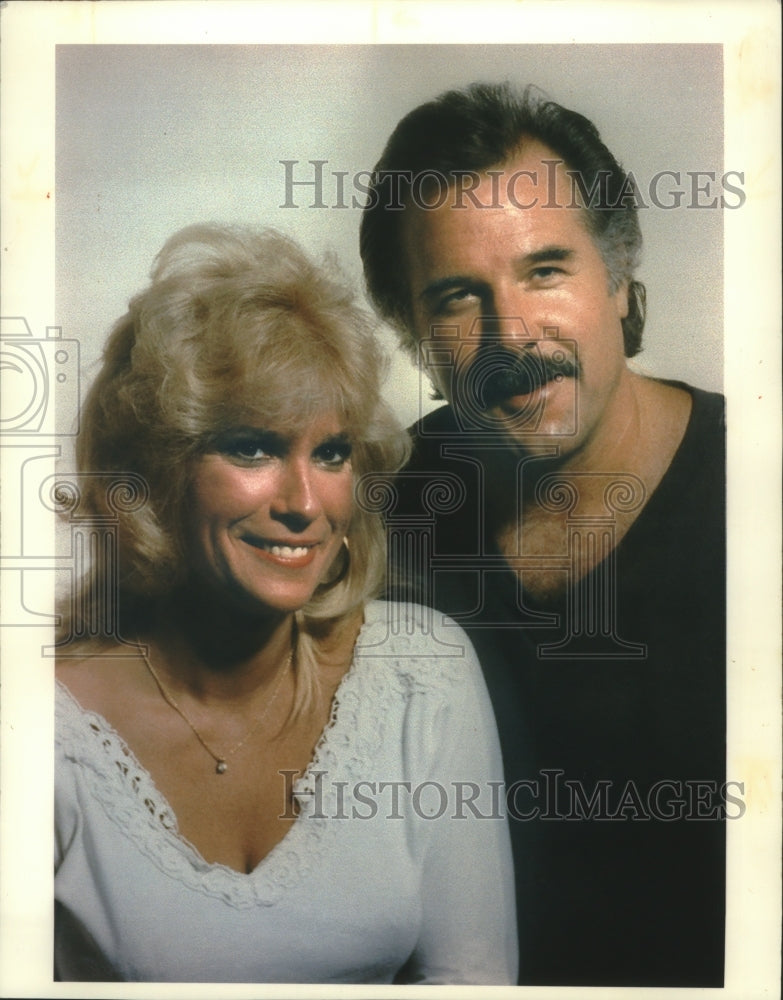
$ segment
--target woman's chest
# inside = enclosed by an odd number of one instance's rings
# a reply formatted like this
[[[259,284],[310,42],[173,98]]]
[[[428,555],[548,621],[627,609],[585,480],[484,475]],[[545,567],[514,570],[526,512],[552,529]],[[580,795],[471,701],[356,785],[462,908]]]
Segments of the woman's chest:
[[[421,860],[411,849],[409,823],[389,820],[389,810],[361,808],[341,794],[349,776],[339,769],[311,771],[304,783],[282,775],[279,802],[298,796],[302,815],[287,818],[287,832],[250,873],[242,873],[236,865],[210,864],[188,842],[184,830],[155,788],[129,773],[110,795],[102,784],[99,799],[89,773],[76,767],[77,833],[70,833],[68,795],[63,791],[58,806],[58,819],[67,847],[56,878],[57,899],[76,925],[87,930],[98,951],[125,980],[388,982],[413,948],[421,918]],[[223,789],[223,806],[213,795],[206,799],[216,814],[216,827],[237,827],[237,817],[222,808],[232,797]],[[366,772],[376,782],[388,769]],[[70,778],[58,782],[63,790],[72,784]]]
[[[293,792],[294,784],[311,763],[322,726],[318,722],[272,738],[260,735],[226,758],[222,767],[194,740],[182,739],[163,747],[136,754],[176,817],[179,832],[207,863],[223,865],[242,874],[252,872],[288,833],[298,814]]]

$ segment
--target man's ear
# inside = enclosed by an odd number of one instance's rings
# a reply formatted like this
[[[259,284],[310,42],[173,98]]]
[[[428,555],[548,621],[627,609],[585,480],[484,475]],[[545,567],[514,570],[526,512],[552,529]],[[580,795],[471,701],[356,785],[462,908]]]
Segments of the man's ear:
[[[618,316],[621,320],[627,318],[629,311],[629,280],[624,280],[616,290],[613,297],[615,300]]]

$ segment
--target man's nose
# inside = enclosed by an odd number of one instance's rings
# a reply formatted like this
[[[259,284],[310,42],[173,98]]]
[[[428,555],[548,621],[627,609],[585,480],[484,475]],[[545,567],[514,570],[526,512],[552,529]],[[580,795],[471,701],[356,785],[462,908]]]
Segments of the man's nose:
[[[271,505],[272,515],[294,531],[302,531],[317,517],[319,510],[318,500],[312,479],[312,468],[309,460],[290,459],[284,462],[278,478],[276,493]]]
[[[482,330],[482,341],[485,346],[498,345],[510,348],[514,347],[518,348],[526,345],[530,345],[533,339],[531,331],[522,315],[518,313],[494,313],[483,316],[481,320]]]
[[[519,289],[497,288],[493,290],[486,314],[482,316],[482,334],[485,341],[497,343],[508,347],[524,345],[532,340],[532,332],[526,318],[527,307],[524,296]]]

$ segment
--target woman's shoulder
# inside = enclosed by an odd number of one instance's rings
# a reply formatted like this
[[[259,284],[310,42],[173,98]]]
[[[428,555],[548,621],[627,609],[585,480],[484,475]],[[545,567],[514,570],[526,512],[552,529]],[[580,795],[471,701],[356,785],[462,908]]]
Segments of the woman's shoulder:
[[[449,748],[455,752],[484,753],[485,748],[496,749],[497,733],[486,684],[472,645],[461,627],[440,612],[418,604],[376,601],[367,606],[364,626],[360,634],[354,668],[349,675],[351,699],[338,697],[345,705],[353,705],[357,717],[352,722],[357,731],[364,731],[367,726],[379,739],[399,725],[403,745],[409,748],[412,759],[425,761]]]
[[[448,615],[434,608],[412,601],[378,599],[367,603],[365,610],[365,627],[385,626],[390,634],[404,634],[423,644],[452,645],[455,638],[462,644],[464,640],[470,645],[464,630]]]
[[[109,720],[121,717],[141,691],[140,683],[143,679],[143,661],[138,650],[133,647],[103,644],[95,647],[87,646],[72,655],[57,657],[55,664],[55,676],[60,692],[64,690],[83,711],[96,713]]]
[[[480,684],[481,673],[473,647],[463,629],[445,614],[429,607],[409,602],[377,600],[367,604],[364,624],[357,642],[357,653],[361,659],[385,666],[384,673],[406,687],[421,690],[440,690]]]

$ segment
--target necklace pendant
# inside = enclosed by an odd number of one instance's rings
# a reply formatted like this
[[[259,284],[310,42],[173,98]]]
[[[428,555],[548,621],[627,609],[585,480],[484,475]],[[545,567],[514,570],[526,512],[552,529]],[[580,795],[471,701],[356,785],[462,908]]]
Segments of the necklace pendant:
[[[220,775],[225,773],[227,770],[228,764],[222,759],[217,762],[216,767],[216,773]]]

